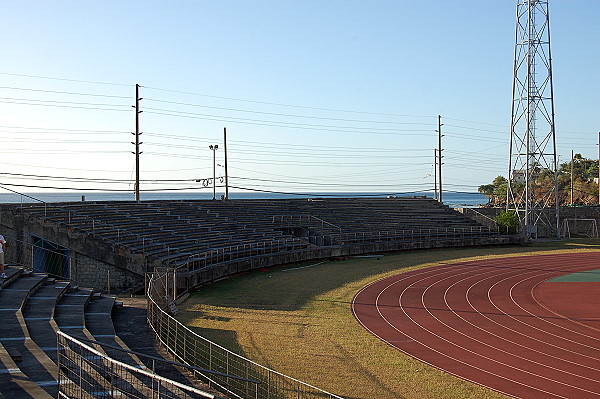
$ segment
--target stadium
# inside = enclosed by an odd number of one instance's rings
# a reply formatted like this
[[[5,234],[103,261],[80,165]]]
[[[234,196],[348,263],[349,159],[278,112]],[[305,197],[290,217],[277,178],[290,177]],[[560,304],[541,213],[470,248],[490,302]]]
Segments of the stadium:
[[[597,223],[600,218],[600,160],[590,155],[600,137],[594,125],[597,53],[581,51],[596,46],[595,1],[557,2],[555,68],[551,54],[548,0],[518,0],[516,7],[505,2],[370,2],[346,0],[287,2],[67,2],[14,2],[4,7],[0,29],[8,38],[0,79],[1,148],[0,165],[0,398],[424,399],[600,398],[600,246]],[[561,101],[555,114],[553,72]],[[554,115],[560,115],[558,135]],[[512,101],[508,97],[512,72]]]
[[[500,382],[488,381],[490,372],[471,363],[486,376],[468,374],[463,368],[438,362],[442,348],[424,341],[420,349],[401,346],[424,335],[403,321],[400,328],[386,312],[412,308],[417,302],[409,297],[407,306],[393,306],[396,288],[389,299],[378,294],[380,285],[397,276],[423,289],[418,276],[428,277],[434,303],[448,286],[447,309],[455,315],[465,311],[464,292],[469,292],[460,276],[480,279],[470,283],[506,301],[513,295],[527,299],[512,305],[533,307],[525,310],[536,319],[556,318],[573,337],[552,330],[534,341],[552,348],[559,346],[543,336],[547,334],[585,346],[592,352],[563,360],[567,366],[578,365],[558,375],[576,375],[586,383],[580,387],[570,382],[556,382],[560,389],[575,389],[583,397],[593,390],[594,375],[585,375],[577,367],[592,370],[597,332],[593,305],[564,309],[563,300],[548,301],[574,295],[574,291],[540,291],[546,301],[530,303],[528,293],[546,280],[572,274],[589,277],[577,290],[583,299],[590,296],[597,267],[597,243],[593,240],[568,254],[503,258],[507,256],[538,254],[570,246],[561,242],[537,249],[524,248],[522,236],[505,236],[430,198],[316,198],[296,200],[168,201],[5,204],[1,206],[0,220],[8,243],[8,279],[4,281],[1,299],[5,317],[2,329],[3,390],[13,397],[71,397],[123,395],[130,397],[304,397],[400,397],[402,390],[385,386],[398,384],[388,351],[405,353],[403,367],[422,369],[397,373],[403,377],[433,372],[411,358],[488,388],[459,388],[478,398],[498,392],[517,397],[534,397],[540,388],[517,380],[513,356],[525,347],[556,360],[563,356],[501,335],[492,328],[486,333],[484,320],[468,320],[484,336],[472,339],[502,354],[479,353],[452,335],[444,338],[467,353],[443,355],[456,360],[482,356],[513,370]],[[119,335],[111,319],[128,307],[125,293],[147,292],[147,322],[164,351],[202,385],[154,374],[157,361],[131,349]],[[371,363],[363,345],[383,357],[382,374],[356,386],[355,373],[340,371],[360,353],[356,363]],[[493,322],[521,336],[534,336],[513,318],[524,317],[501,308],[507,304],[498,300],[496,310],[466,312],[481,315],[509,315],[512,319]],[[306,344],[303,336],[324,319],[332,316],[332,327],[316,333],[344,337],[346,330],[363,331],[350,342],[335,344],[335,339],[321,337]],[[305,311],[321,300],[343,317]],[[491,290],[506,280],[525,284],[519,291]],[[544,389],[549,389],[546,379],[561,380],[530,358],[539,367]],[[242,340],[245,328],[256,329],[251,347]],[[487,295],[466,296],[473,309],[489,305],[476,303]],[[242,318],[237,333],[228,330],[226,320]],[[419,382],[420,396],[433,397],[440,393],[426,392],[429,382]],[[489,334],[507,342],[508,348],[496,348]],[[298,342],[278,327],[293,325]],[[426,320],[423,314],[407,315],[411,321]],[[448,313],[440,303],[433,304],[434,312]],[[368,367],[358,373],[362,379],[373,373]],[[290,374],[268,366],[280,364]],[[461,332],[452,326],[454,334],[468,335],[472,331]],[[337,367],[335,378],[324,371]],[[506,380],[514,381],[516,388],[507,388]],[[323,341],[335,346],[314,346]],[[559,349],[580,354],[575,348]],[[287,337],[279,343],[274,337]],[[422,348],[433,348],[433,355]]]

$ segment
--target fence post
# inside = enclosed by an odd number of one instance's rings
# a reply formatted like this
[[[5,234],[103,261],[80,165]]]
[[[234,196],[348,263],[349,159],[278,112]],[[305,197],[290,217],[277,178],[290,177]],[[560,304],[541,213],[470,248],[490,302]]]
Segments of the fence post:
[[[176,267],[173,271],[173,299],[174,303],[176,301],[177,293],[177,282],[176,275],[177,269]]]

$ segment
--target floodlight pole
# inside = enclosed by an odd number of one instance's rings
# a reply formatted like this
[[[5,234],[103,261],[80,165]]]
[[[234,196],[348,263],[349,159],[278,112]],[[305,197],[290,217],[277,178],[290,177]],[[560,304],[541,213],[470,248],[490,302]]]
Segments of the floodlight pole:
[[[218,145],[209,145],[209,149],[211,149],[213,153],[213,200],[216,200],[216,150],[218,149]]]

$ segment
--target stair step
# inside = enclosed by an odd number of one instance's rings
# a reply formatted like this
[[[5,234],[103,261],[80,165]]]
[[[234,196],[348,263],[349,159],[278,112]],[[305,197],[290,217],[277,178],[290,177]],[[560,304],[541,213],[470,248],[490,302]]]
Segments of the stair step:
[[[19,362],[22,360],[22,356],[20,351],[16,348],[9,347],[7,348],[6,348],[8,353],[15,363]]]

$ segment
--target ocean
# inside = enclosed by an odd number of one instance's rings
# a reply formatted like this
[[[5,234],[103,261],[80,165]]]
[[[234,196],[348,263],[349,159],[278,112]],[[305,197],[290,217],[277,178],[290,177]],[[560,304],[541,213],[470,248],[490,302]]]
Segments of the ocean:
[[[10,192],[8,193],[0,193],[0,203],[23,203],[46,202],[50,203],[63,202],[94,201],[135,201],[134,193],[94,192],[83,192],[25,193],[21,194]],[[230,200],[241,199],[275,199],[298,198],[326,198],[386,197],[390,195],[401,197],[406,196],[423,196],[434,197],[431,193],[416,192],[408,193],[360,193],[356,192],[322,193],[308,193],[298,194],[253,192],[253,193],[230,192],[229,196]],[[443,203],[453,208],[472,207],[477,207],[488,202],[487,198],[479,193],[457,192],[444,192],[443,197]],[[141,200],[212,200],[212,193],[203,192],[141,192]],[[217,198],[221,197],[222,193],[217,193]]]

